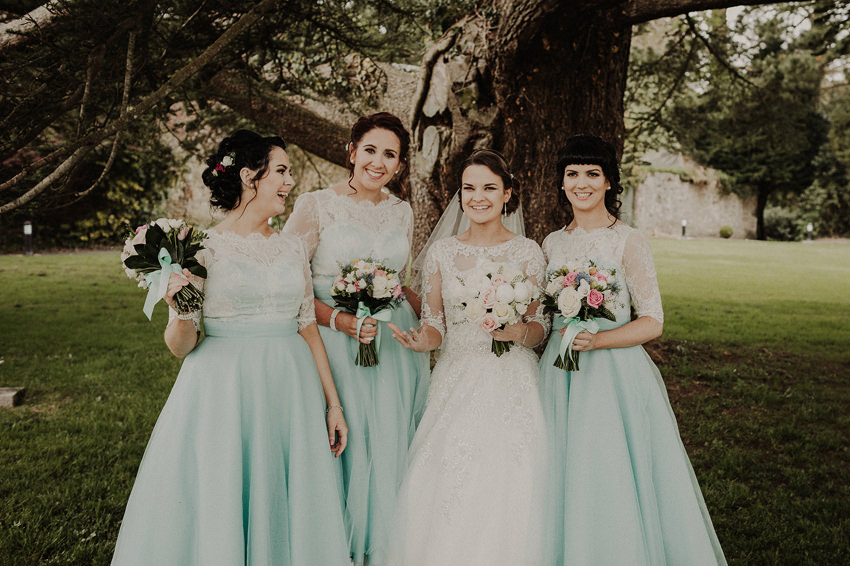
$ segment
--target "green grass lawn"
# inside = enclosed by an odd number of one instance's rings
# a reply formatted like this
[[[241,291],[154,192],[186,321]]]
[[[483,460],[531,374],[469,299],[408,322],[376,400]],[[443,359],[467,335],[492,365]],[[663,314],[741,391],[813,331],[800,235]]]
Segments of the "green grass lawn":
[[[664,374],[676,414],[722,545],[731,565],[845,564],[850,553],[850,297],[850,245],[716,241],[653,240],[666,316],[665,337],[649,347]],[[118,252],[0,258],[0,386],[26,386],[26,405],[0,411],[0,565],[108,565],[124,506],[150,432],[181,364],[168,353],[161,338],[166,316],[161,304],[150,324],[140,312],[145,295],[119,270]]]

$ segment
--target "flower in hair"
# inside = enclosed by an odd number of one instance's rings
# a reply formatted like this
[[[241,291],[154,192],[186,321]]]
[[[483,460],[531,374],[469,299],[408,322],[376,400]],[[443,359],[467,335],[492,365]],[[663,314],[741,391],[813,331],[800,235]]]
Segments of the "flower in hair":
[[[220,163],[216,165],[212,173],[214,176],[218,176],[218,172],[225,172],[227,167],[232,166],[235,162],[235,152],[230,152],[223,157]]]

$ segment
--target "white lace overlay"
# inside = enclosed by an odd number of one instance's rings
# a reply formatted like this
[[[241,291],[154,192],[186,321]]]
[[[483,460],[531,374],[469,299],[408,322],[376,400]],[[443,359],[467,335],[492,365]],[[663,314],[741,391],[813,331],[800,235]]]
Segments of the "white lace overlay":
[[[650,246],[645,237],[637,230],[625,224],[619,223],[610,228],[604,227],[588,231],[578,228],[570,232],[559,230],[548,235],[543,242],[543,250],[548,261],[547,274],[564,265],[590,259],[598,265],[617,269],[616,278],[623,287],[617,301],[622,307],[613,311],[619,322],[628,322],[630,299],[634,304],[637,317],[649,316],[663,323],[663,312],[655,267]]]
[[[444,333],[441,356],[432,374],[426,409],[409,452],[410,464],[401,493],[389,564],[449,566],[485,563],[490,566],[538,565],[543,509],[541,489],[546,468],[545,441],[546,433],[538,390],[537,357],[530,349],[517,345],[499,358],[491,352],[491,336],[459,310],[442,306],[453,303],[464,286],[441,283],[479,271],[474,268],[488,259],[521,270],[536,286],[541,282],[546,268],[542,252],[535,242],[519,236],[496,247],[477,247],[464,244],[453,237],[440,240],[429,249],[423,272],[423,322]],[[549,328],[533,302],[526,318]]]
[[[300,195],[283,231],[299,236],[305,243],[312,261],[312,269],[317,297],[326,302],[325,290],[329,292],[330,285],[340,269],[340,265],[356,259],[372,258],[399,272],[400,280],[404,283],[413,233],[413,214],[409,204],[392,195],[377,204],[367,200],[356,201],[331,189],[325,189]]]
[[[421,324],[432,326],[444,337],[442,353],[450,351],[489,352],[492,337],[467,318],[462,312],[445,306],[463,300],[458,294],[464,290],[453,282],[465,280],[484,260],[513,265],[522,271],[531,283],[539,289],[545,282],[545,260],[539,246],[527,238],[518,236],[498,246],[482,247],[467,245],[452,237],[437,241],[428,252],[421,277],[422,299]],[[531,303],[523,318],[524,322],[537,322],[543,327],[545,335],[549,329],[549,319],[543,314],[538,301]]]
[[[208,278],[192,282],[204,292],[203,316],[205,320],[244,322],[275,322],[297,318],[299,330],[316,321],[315,316],[310,268],[305,246],[299,238],[280,232],[267,238],[257,233],[244,237],[228,231],[218,232],[210,230],[198,260],[207,268]],[[171,310],[170,318],[177,314]]]

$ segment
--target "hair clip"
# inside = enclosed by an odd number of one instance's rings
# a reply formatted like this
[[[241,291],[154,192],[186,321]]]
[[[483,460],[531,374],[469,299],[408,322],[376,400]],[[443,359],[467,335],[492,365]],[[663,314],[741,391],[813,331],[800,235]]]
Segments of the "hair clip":
[[[230,152],[222,158],[221,162],[217,164],[212,172],[213,176],[218,176],[218,172],[225,172],[227,167],[232,166],[235,162],[236,152]]]

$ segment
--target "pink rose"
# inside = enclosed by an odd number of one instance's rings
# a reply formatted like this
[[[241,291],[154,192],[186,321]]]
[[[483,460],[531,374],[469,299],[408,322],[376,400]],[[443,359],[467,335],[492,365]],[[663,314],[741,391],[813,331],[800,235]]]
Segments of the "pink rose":
[[[496,292],[494,288],[490,287],[482,293],[481,298],[482,303],[484,307],[488,309],[493,307],[496,301]]]
[[[493,276],[492,283],[493,287],[497,288],[501,285],[508,284],[508,281],[503,278],[504,277],[499,276],[495,276],[494,278]]]
[[[564,276],[564,287],[573,286],[576,278],[578,274],[577,272],[570,272]]]
[[[150,227],[147,225],[141,225],[135,229],[135,234],[139,234],[140,231],[145,231]]]
[[[179,231],[178,236],[177,235],[178,240],[184,240],[188,234],[189,230],[189,226],[185,226]]]
[[[385,270],[381,270],[379,269],[375,271],[375,276],[381,276],[385,277],[387,276],[387,272]]]
[[[403,292],[401,285],[397,285],[393,290],[391,295],[395,298],[402,296]]]
[[[595,289],[591,289],[587,295],[587,302],[589,306],[593,308],[597,308],[603,303],[604,299],[603,293]]]
[[[492,313],[488,313],[483,316],[480,327],[484,330],[489,333],[498,328],[499,324],[495,317]]]
[[[133,238],[131,243],[134,245],[141,244],[145,244],[146,238],[147,226],[143,226],[136,229],[136,234]]]

